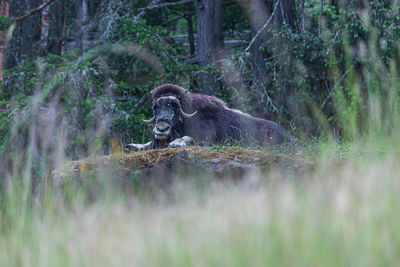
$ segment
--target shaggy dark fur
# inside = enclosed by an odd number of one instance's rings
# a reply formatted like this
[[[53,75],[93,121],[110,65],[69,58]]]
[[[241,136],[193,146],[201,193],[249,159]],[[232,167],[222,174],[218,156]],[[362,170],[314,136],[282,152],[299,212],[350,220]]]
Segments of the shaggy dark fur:
[[[223,143],[229,141],[233,141],[248,145],[256,145],[265,146],[278,145],[287,141],[294,140],[292,136],[284,130],[281,126],[274,122],[259,118],[253,117],[238,110],[231,109],[226,106],[223,101],[214,96],[199,94],[193,94],[181,87],[171,84],[164,84],[152,90],[153,104],[159,98],[165,96],[175,96],[179,100],[183,110],[188,113],[198,112],[194,117],[186,119],[179,118],[180,123],[176,123],[173,129],[173,135],[170,139],[163,142],[163,145],[153,138],[152,148],[167,146],[166,143],[172,141],[178,137],[189,136],[193,138],[196,143],[203,144]]]

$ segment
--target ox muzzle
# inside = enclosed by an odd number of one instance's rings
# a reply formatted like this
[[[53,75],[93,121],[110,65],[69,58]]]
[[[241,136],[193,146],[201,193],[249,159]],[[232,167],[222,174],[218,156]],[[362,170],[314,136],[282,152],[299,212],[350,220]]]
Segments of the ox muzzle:
[[[156,139],[159,140],[164,140],[168,139],[171,134],[171,127],[168,123],[164,122],[160,122],[156,124],[153,130],[153,134]]]

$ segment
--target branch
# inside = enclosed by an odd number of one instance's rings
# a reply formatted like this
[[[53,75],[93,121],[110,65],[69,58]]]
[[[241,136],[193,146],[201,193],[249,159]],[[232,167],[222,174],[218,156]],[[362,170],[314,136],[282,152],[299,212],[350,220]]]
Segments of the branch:
[[[146,93],[141,97],[141,98],[129,111],[130,113],[134,113],[135,112],[148,100],[150,95]]]
[[[153,9],[166,7],[171,6],[180,5],[194,2],[194,0],[181,0],[183,1],[174,2],[170,2],[162,4],[155,5],[151,5],[151,3],[148,7],[142,8],[137,9],[140,11],[148,11]]]
[[[188,16],[194,15],[197,12],[193,11],[191,12],[190,12],[186,14],[181,15],[177,17],[171,19],[167,21],[162,23],[160,26],[164,26],[175,21]]]
[[[248,51],[251,47],[255,41],[261,33],[268,25],[271,21],[274,16],[278,5],[280,1],[281,0],[278,0],[275,5],[273,11],[271,15],[267,21],[260,30],[259,30],[251,41],[247,48],[246,47],[245,52],[249,52]]]
[[[352,69],[348,70],[339,78],[339,79],[335,84],[327,96],[323,101],[323,102],[320,107],[322,108],[320,109],[324,108],[324,107],[327,102],[327,101],[333,94],[336,89],[344,79],[350,71],[354,70]]]
[[[196,55],[196,57],[192,57],[188,59],[185,61],[184,60],[184,65],[190,65],[197,64],[199,63],[199,59]]]
[[[22,20],[30,16],[35,13],[40,11],[45,8],[53,2],[58,0],[48,0],[48,1],[35,8],[28,11],[23,15],[16,17],[10,18],[13,22],[17,22]]]
[[[305,6],[305,0],[302,1],[301,16],[301,27],[303,33],[305,30],[305,8],[304,10]]]
[[[135,23],[142,18],[151,7],[160,3],[162,1],[160,0],[153,0],[148,6],[138,13],[133,20],[133,23]]]
[[[318,37],[321,37],[321,19],[323,10],[324,0],[320,0],[320,11],[318,21]]]

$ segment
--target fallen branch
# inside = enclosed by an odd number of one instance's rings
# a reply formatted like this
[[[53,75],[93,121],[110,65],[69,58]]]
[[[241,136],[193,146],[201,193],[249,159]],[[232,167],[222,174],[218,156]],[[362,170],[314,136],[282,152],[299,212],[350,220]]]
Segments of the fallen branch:
[[[181,0],[183,1],[174,2],[170,2],[162,4],[154,5],[149,5],[148,7],[142,8],[137,9],[140,11],[148,11],[154,9],[166,7],[178,5],[181,5],[194,2],[194,0]]]
[[[58,0],[48,0],[48,1],[35,8],[28,11],[23,15],[16,17],[10,18],[11,21],[16,22],[20,21],[30,16],[35,13],[40,11],[45,8],[53,2]]]
[[[260,30],[259,30],[251,41],[247,48],[246,47],[245,52],[248,52],[251,47],[255,41],[261,33],[268,25],[271,21],[274,16],[278,5],[280,1],[281,0],[278,0],[275,5],[273,11],[271,15],[267,21]]]

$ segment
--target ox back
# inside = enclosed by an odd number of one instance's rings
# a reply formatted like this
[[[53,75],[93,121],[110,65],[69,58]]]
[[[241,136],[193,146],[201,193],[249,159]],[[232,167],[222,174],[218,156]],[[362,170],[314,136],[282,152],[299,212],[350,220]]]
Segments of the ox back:
[[[195,141],[199,143],[208,144],[232,142],[236,142],[240,144],[261,146],[270,145],[279,145],[293,138],[281,126],[274,122],[267,120],[251,116],[238,110],[227,108],[223,102],[214,96],[196,94],[192,94],[192,101],[193,109],[198,111],[197,115],[192,119],[188,119],[184,124],[185,134],[193,137]]]

